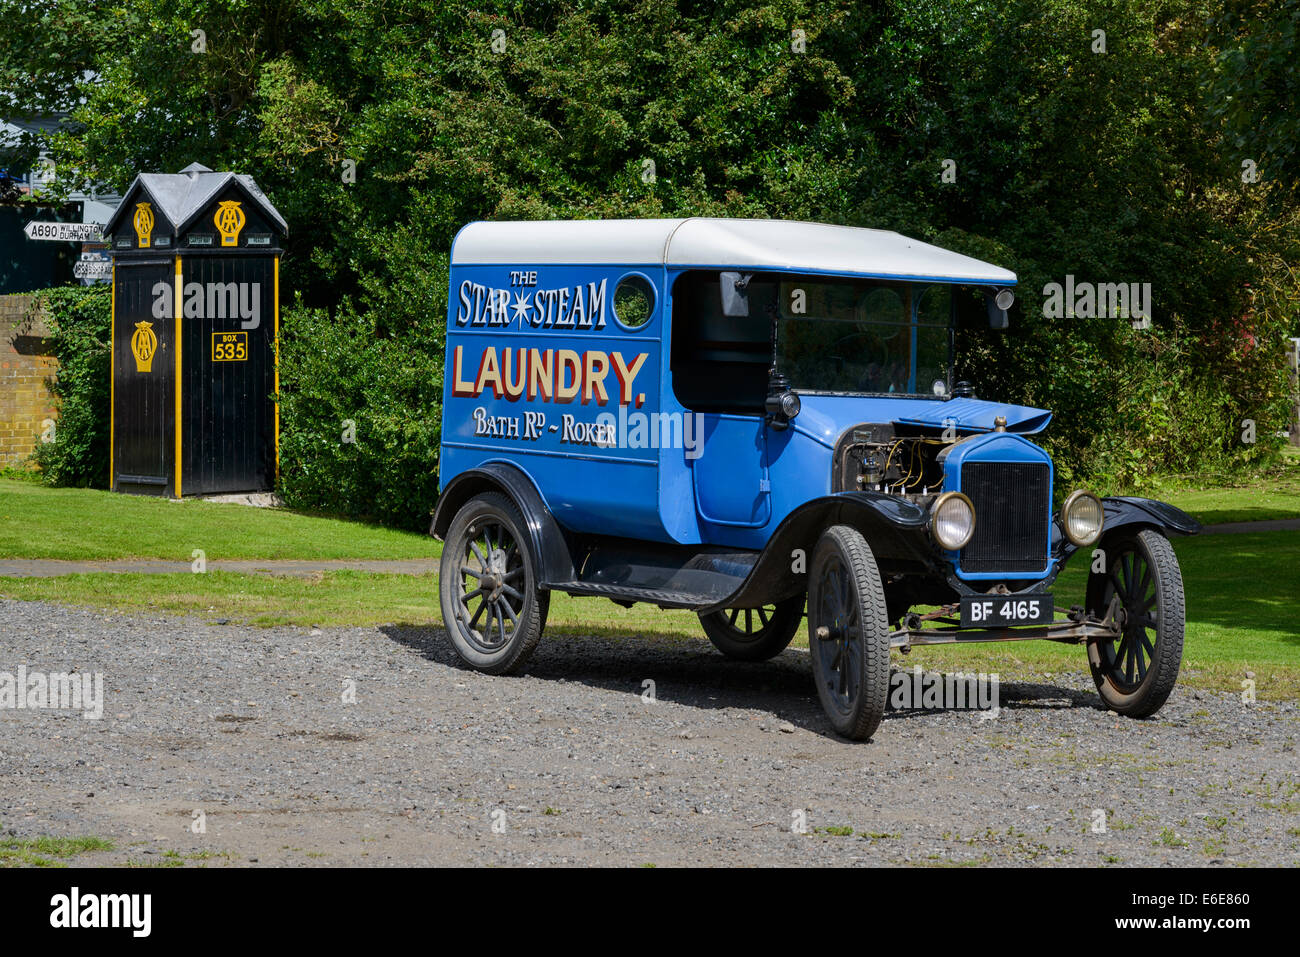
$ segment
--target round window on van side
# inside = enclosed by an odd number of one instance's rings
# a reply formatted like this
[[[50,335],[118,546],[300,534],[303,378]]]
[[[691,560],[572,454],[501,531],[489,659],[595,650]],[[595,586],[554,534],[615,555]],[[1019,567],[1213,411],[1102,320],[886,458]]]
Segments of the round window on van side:
[[[613,307],[616,318],[623,326],[633,329],[643,326],[651,317],[654,308],[655,292],[653,286],[645,277],[633,274],[625,277],[619,281],[614,294]]]

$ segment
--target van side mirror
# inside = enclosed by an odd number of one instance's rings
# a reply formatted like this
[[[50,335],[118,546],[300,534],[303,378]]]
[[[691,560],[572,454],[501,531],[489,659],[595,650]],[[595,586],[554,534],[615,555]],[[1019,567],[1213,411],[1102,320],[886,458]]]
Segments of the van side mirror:
[[[993,296],[989,296],[988,301],[988,329],[1005,329],[1010,323],[1006,314],[1006,309],[997,308],[997,303]]]
[[[725,317],[748,317],[750,313],[746,288],[753,274],[744,274],[737,272],[719,272],[719,283],[722,313]]]
[[[1008,310],[1014,302],[1014,295],[1010,289],[1002,289],[995,294],[986,295],[986,303],[989,328],[993,330],[1004,330],[1008,328],[1009,324]]]

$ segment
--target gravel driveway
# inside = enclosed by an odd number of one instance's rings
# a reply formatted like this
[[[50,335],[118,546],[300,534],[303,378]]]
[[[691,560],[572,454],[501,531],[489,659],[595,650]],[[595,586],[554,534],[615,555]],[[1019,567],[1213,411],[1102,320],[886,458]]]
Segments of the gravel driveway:
[[[309,864],[615,864],[619,865],[1150,864],[1300,864],[1300,712],[1294,702],[1245,705],[1235,695],[1178,690],[1158,718],[1139,723],[1104,712],[1086,674],[1059,674],[1003,684],[998,717],[966,711],[891,711],[872,744],[852,744],[832,737],[813,696],[808,655],[792,650],[762,666],[728,663],[704,641],[546,637],[525,676],[497,679],[461,669],[437,630],[412,628],[270,629],[0,600],[0,670],[103,672],[105,704],[101,721],[61,711],[0,709],[0,832],[15,837],[92,835],[113,840],[118,849],[76,856],[70,863]],[[656,702],[642,700],[645,680],[655,682]],[[920,649],[905,666],[926,661]]]

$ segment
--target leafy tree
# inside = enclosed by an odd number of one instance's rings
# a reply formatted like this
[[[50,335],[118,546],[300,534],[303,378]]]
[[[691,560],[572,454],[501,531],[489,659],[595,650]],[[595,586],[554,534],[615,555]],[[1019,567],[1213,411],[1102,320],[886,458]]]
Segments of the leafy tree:
[[[1015,268],[1021,280],[1010,334],[963,333],[964,371],[984,394],[1053,408],[1057,414],[1049,439],[1065,479],[1133,484],[1154,473],[1269,461],[1286,409],[1280,342],[1296,316],[1297,203],[1287,184],[1294,182],[1294,0],[1271,4],[1214,0],[889,0],[875,5],[836,0],[696,3],[688,0],[494,2],[394,0],[137,0],[73,4],[112,45],[87,45],[55,88],[75,91],[71,125],[53,143],[61,171],[122,186],[139,170],[175,170],[193,161],[254,174],[292,224],[284,281],[302,295],[285,328],[342,329],[331,341],[340,396],[362,397],[378,420],[437,421],[438,392],[404,375],[362,389],[342,358],[395,363],[398,358],[434,377],[444,344],[447,258],[456,230],[472,219],[706,215],[799,218],[892,229]],[[1088,283],[1150,282],[1154,329],[1135,333],[1124,319],[1045,318],[1042,289],[1069,276]],[[338,427],[292,404],[295,389],[328,390],[285,368],[286,487],[333,461],[317,440]],[[382,449],[421,476],[436,470],[435,452],[415,463],[398,431],[377,429]],[[6,55],[6,76],[58,62],[35,33],[36,49]],[[1244,184],[1240,161],[1248,145],[1265,179]],[[1241,444],[1241,419],[1255,419],[1260,443]],[[344,503],[357,512],[372,507],[373,490]]]
[[[1262,178],[1276,180],[1290,194],[1300,182],[1300,70],[1296,56],[1300,30],[1300,0],[1228,0],[1215,12],[1210,33],[1219,50],[1216,73],[1207,98],[1209,116],[1222,122],[1224,145],[1230,148],[1238,164],[1254,160]]]

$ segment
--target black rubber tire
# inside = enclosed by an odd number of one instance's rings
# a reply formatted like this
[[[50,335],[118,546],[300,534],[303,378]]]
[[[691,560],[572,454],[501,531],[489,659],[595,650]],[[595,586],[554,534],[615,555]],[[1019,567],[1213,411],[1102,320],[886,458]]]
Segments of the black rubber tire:
[[[800,594],[783,601],[756,609],[728,609],[699,616],[704,631],[716,649],[729,658],[746,661],[764,661],[776,656],[788,647],[801,622],[806,596]]]
[[[446,535],[440,564],[439,589],[444,624],[454,650],[466,664],[488,674],[513,674],[523,669],[543,633],[549,605],[549,592],[537,589],[537,579],[525,535],[526,524],[511,499],[499,493],[484,493],[468,501],[455,516]],[[486,596],[475,592],[488,574],[495,588]],[[471,602],[477,597],[480,605],[472,612],[466,600],[467,593]],[[486,536],[497,536],[495,550]],[[504,541],[507,533],[512,543]]]
[[[889,698],[890,664],[889,628],[884,590],[873,554],[862,534],[852,527],[840,525],[829,528],[821,537],[814,550],[809,573],[808,621],[810,650],[818,694],[824,710],[836,732],[852,740],[869,740],[883,719]],[[817,637],[821,628],[827,629],[827,638]]]
[[[1102,542],[1107,569],[1104,573],[1090,572],[1085,602],[1089,614],[1104,619],[1112,596],[1118,592],[1124,605],[1124,631],[1118,640],[1091,642],[1088,647],[1089,664],[1100,695],[1106,706],[1119,714],[1137,718],[1151,716],[1163,706],[1175,686],[1183,651],[1185,620],[1184,587],[1176,555],[1166,536],[1153,529],[1131,531],[1122,529]],[[1153,605],[1149,618],[1144,611]]]

